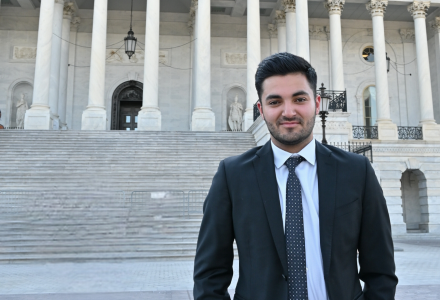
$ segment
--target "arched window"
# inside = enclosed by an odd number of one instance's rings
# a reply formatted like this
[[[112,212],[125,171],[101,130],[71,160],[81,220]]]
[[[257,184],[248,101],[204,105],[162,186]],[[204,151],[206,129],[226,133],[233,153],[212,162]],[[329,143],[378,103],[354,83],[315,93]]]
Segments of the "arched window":
[[[365,89],[363,93],[364,111],[365,126],[374,126],[376,122],[377,118],[376,97],[376,90],[375,86],[370,86]]]

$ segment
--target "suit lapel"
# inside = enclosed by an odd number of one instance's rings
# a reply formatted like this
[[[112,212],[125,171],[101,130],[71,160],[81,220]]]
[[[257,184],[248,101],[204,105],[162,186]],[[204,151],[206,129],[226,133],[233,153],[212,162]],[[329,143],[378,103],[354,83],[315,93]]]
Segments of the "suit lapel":
[[[333,226],[336,196],[337,172],[337,161],[332,157],[332,153],[329,149],[317,142],[316,145],[317,167],[319,196],[319,209],[320,231],[320,241],[325,275],[329,275],[331,257]]]
[[[275,172],[274,157],[270,141],[257,152],[253,162],[260,191],[264,205],[269,224],[274,242],[284,270],[284,274],[287,274],[287,259],[285,239],[282,218],[278,189]]]

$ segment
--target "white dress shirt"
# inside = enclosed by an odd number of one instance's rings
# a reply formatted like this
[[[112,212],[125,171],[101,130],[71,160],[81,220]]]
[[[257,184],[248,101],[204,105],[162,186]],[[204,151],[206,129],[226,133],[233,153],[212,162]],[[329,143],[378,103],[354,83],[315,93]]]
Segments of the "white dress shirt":
[[[285,227],[286,197],[286,187],[289,171],[285,163],[290,156],[301,156],[306,160],[297,166],[295,172],[301,184],[302,201],[306,256],[308,296],[308,300],[319,300],[328,299],[324,278],[322,256],[320,242],[319,213],[319,205],[318,182],[316,156],[315,147],[316,149],[315,138],[311,142],[298,153],[293,154],[285,151],[272,144],[277,182],[283,222],[283,227]]]

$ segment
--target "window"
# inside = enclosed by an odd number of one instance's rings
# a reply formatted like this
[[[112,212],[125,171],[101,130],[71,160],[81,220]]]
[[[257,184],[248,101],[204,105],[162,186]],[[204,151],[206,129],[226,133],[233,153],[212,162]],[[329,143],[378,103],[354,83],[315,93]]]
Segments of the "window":
[[[366,46],[362,52],[362,57],[368,62],[374,62],[374,50],[373,46]]]
[[[375,86],[369,86],[364,90],[363,95],[364,108],[365,126],[375,126],[376,121],[377,119],[376,98],[376,90]]]

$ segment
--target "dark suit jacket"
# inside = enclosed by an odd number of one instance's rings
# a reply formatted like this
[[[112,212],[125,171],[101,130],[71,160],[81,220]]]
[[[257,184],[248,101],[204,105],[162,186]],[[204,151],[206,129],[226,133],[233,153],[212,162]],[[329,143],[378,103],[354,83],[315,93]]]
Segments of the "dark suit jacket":
[[[227,289],[230,284],[233,273],[233,241],[236,240],[239,256],[239,279],[234,300],[287,300],[288,285],[286,280],[287,272],[286,246],[272,150],[269,141],[265,146],[252,149],[242,155],[228,158],[221,162],[204,205],[204,215],[200,230],[195,261],[194,278],[194,300],[230,299]],[[316,149],[319,198],[320,238],[325,283],[330,300],[351,300],[355,299],[376,300],[394,300],[397,278],[395,274],[394,252],[389,217],[383,193],[369,161],[363,156],[346,152],[332,146],[324,146],[317,142]],[[357,250],[359,250],[360,272],[357,267]],[[358,279],[365,283],[363,291]]]

